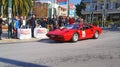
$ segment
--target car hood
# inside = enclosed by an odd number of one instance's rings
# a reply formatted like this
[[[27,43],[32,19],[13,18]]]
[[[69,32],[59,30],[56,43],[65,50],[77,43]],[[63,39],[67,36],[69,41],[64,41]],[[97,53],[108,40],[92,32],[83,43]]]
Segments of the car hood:
[[[71,29],[67,29],[63,28],[65,29],[56,29],[52,31],[49,31],[48,34],[59,35],[61,35],[70,31],[71,31]]]

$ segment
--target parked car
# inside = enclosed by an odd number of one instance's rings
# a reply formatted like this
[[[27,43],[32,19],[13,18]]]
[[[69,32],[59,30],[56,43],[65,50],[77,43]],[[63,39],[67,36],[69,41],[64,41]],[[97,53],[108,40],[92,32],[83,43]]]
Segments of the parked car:
[[[78,40],[92,38],[96,39],[100,37],[98,36],[102,33],[102,29],[99,27],[89,24],[87,24],[83,23],[85,24],[78,23],[74,23],[76,24],[70,24],[63,27],[61,27],[58,29],[57,29],[50,31],[46,34],[47,36],[48,37],[53,40],[58,41],[68,41],[77,42]]]

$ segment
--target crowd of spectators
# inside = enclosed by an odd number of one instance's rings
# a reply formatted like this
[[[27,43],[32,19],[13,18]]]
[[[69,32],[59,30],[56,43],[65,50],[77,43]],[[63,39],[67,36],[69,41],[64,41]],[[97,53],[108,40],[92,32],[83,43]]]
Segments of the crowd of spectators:
[[[34,37],[34,29],[37,27],[42,27],[46,28],[50,31],[60,27],[63,26],[67,25],[68,24],[72,24],[76,22],[80,22],[81,18],[79,18],[75,20],[75,18],[69,17],[65,16],[67,17],[63,16],[58,16],[60,17],[53,15],[53,17],[51,18],[45,18],[47,17],[43,18],[36,18],[36,16],[34,14],[30,17],[32,18],[26,18],[26,16],[20,16],[22,17],[18,16],[15,16],[12,21],[9,25],[8,28],[10,30],[7,30],[11,33],[8,34],[8,38],[17,38],[17,32],[18,34],[17,30],[20,28],[24,28],[22,29],[26,28],[24,29],[29,28],[31,28],[32,37]],[[0,39],[1,41],[2,27],[2,22],[4,22],[2,19],[1,15],[0,17]]]

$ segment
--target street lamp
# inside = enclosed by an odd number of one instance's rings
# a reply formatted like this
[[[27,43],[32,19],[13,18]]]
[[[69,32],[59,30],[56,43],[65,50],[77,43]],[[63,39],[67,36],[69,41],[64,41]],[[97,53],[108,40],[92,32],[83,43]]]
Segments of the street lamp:
[[[68,1],[67,10],[68,8],[67,13],[68,18],[69,17],[70,5],[69,7],[70,2],[71,1],[67,0]]]
[[[90,16],[90,23],[93,23],[93,0],[90,0],[90,11],[91,9]]]
[[[55,9],[55,0],[52,0],[52,10],[51,17],[55,16],[54,15]]]
[[[104,1],[103,9],[102,16],[103,14],[102,18],[103,16],[102,22],[103,20],[102,24],[102,27],[105,27],[106,19],[106,5],[107,1],[105,0]]]
[[[12,16],[12,0],[7,0],[8,4],[8,38],[10,38],[12,34],[11,28]]]

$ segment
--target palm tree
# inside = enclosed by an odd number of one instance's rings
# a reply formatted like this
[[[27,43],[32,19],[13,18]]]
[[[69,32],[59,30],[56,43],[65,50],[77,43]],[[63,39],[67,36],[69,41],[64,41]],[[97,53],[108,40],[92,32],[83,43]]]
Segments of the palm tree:
[[[28,13],[28,12],[32,10],[33,5],[32,0],[13,0],[12,3],[14,4],[12,6],[13,10],[12,8],[13,14],[13,16],[18,15],[22,16],[26,16]]]
[[[18,15],[22,16],[26,16],[28,13],[28,12],[32,10],[33,4],[32,0],[12,0],[12,15],[14,16]],[[0,5],[1,9],[2,9],[4,10],[0,12],[4,12],[4,15],[7,16],[6,13],[7,15],[7,7],[8,3],[7,0],[0,0]]]
[[[3,16],[3,14],[6,9],[7,5],[6,1],[7,3],[7,0],[0,0],[0,8],[1,12],[0,12]]]

